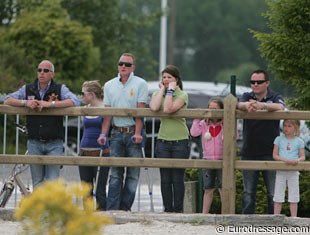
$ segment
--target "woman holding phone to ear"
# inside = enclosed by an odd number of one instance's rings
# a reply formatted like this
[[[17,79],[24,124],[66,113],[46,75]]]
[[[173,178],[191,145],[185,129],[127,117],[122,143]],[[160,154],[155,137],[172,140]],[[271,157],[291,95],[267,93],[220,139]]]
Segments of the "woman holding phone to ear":
[[[166,158],[173,159],[180,158],[185,159],[189,158],[190,151],[189,142],[189,132],[187,127],[185,118],[178,118],[162,117],[156,145],[155,153],[157,158]],[[187,108],[188,102],[188,97],[187,93],[183,91],[183,88],[179,70],[175,65],[169,65],[161,72],[162,80],[159,84],[160,90],[155,92],[152,96],[150,104],[150,109],[155,112],[161,110],[166,113],[173,113],[181,109]],[[184,186],[185,174],[185,169],[173,168],[160,168],[161,184],[161,190],[164,208],[164,212],[170,212],[183,213],[183,204],[185,188]]]

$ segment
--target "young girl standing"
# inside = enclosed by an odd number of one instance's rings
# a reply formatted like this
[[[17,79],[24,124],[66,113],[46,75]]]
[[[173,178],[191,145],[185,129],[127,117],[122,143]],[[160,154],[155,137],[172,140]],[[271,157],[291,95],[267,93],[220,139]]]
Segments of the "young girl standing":
[[[80,145],[80,156],[92,156],[97,157],[100,155],[100,151],[102,151],[102,156],[107,157],[109,156],[109,147],[108,143],[104,145],[100,145],[96,142],[101,132],[101,128],[103,120],[103,116],[83,116],[83,122],[84,130]],[[80,179],[85,182],[95,186],[96,188],[90,192],[92,196],[95,190],[97,206],[97,210],[106,210],[107,199],[106,198],[106,188],[107,180],[109,172],[109,167],[85,166],[79,166]],[[84,103],[89,107],[104,107],[103,100],[103,92],[102,87],[96,79],[92,81],[85,81],[82,86],[82,98]]]
[[[223,122],[221,119],[213,118],[206,120],[194,119],[190,132],[192,136],[196,137],[197,136],[202,135],[203,158],[207,160],[222,160],[223,146]],[[217,180],[218,188],[221,198],[222,178],[222,169],[203,169],[204,194],[203,201],[203,208],[202,213],[209,213],[213,198],[213,194],[215,189],[215,184]],[[222,100],[219,98],[211,98],[208,103],[208,109],[223,109],[224,106]]]
[[[274,140],[273,158],[276,160],[285,162],[288,165],[297,165],[299,161],[305,160],[304,141],[299,137],[300,121],[298,120],[284,120],[283,125],[283,131],[284,135],[279,136]],[[298,203],[300,198],[299,191],[299,171],[286,171],[278,170],[276,173],[275,189],[274,196],[274,214],[280,214],[284,200],[285,196],[286,184],[288,185],[288,201],[290,204],[290,211],[292,218],[297,216]]]

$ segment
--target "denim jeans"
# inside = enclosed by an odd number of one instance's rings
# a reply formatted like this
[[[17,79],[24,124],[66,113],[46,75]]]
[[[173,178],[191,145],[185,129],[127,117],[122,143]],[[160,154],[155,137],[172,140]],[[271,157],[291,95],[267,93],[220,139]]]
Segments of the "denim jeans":
[[[42,142],[38,140],[33,139],[29,139],[27,142],[28,154],[31,155],[63,155],[63,142],[61,139],[46,141],[48,142]],[[34,188],[35,187],[42,183],[43,181],[48,180],[53,180],[59,178],[60,172],[60,166],[58,165],[48,165],[32,164],[34,165],[30,165],[30,169],[32,178],[32,183]]]
[[[105,211],[107,207],[107,203],[106,188],[109,171],[109,167],[105,167],[101,166],[99,170],[99,173],[97,182],[97,186],[95,194],[97,205],[97,210],[100,210]],[[90,192],[90,196],[94,196],[94,191],[93,186],[96,182],[96,179],[98,168],[97,166],[79,166],[79,170],[80,178],[83,182],[89,183],[92,187],[91,191]],[[103,157],[107,157],[110,155],[108,154],[104,154]]]
[[[109,182],[109,186],[107,202],[107,210],[121,210],[130,211],[135,198],[136,191],[139,179],[140,172],[140,168],[134,167],[111,167],[111,172]],[[135,157],[142,158],[142,153],[141,144],[136,144],[132,142],[131,138],[134,134],[133,132],[129,133],[122,133],[112,128],[110,142],[110,153],[112,157]],[[126,177],[123,176],[126,172]]]
[[[180,213],[183,212],[184,197],[185,189],[184,183],[185,177],[185,169],[173,168],[160,168],[161,184],[161,192],[163,201],[164,211],[167,212],[176,212]],[[189,142],[187,139],[183,140],[175,141],[167,141],[158,139],[156,146],[156,158],[161,158],[178,159],[176,158],[188,159],[190,154]]]
[[[268,214],[273,214],[274,203],[273,200],[275,185],[275,171],[271,170],[267,171],[267,170],[262,171],[256,170],[243,170],[243,183],[244,187],[243,196],[243,205],[242,214],[255,214],[257,188],[259,177],[261,171],[267,191],[267,206]],[[252,156],[250,157],[246,156],[242,156],[242,160],[273,160],[271,155],[267,156]]]
[[[203,179],[204,189],[212,189],[216,188],[216,182],[217,184],[217,188],[222,188],[222,169],[202,169],[203,175]]]

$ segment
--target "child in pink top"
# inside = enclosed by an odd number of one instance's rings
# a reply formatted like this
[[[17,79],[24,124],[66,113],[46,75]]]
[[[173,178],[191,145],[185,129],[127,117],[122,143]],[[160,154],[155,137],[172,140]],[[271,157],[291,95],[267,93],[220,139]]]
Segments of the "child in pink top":
[[[202,135],[203,158],[209,160],[221,160],[223,151],[223,122],[221,119],[214,118],[206,120],[194,119],[190,132],[192,136],[196,137]],[[215,188],[216,179],[218,184],[218,189],[221,197],[222,179],[222,169],[203,169],[204,194],[203,203],[203,209],[202,213],[209,213],[210,207],[213,199],[213,195]],[[222,100],[219,98],[211,98],[208,103],[208,109],[223,109],[224,106]]]

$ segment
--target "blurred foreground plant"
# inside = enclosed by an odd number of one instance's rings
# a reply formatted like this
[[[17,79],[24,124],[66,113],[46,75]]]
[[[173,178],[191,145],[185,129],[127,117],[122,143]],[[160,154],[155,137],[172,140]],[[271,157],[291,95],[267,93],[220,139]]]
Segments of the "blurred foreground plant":
[[[112,223],[111,219],[100,214],[94,212],[93,200],[89,195],[90,185],[83,183],[78,183],[67,185],[62,181],[48,181],[41,186],[36,188],[31,195],[23,198],[20,203],[20,207],[16,209],[15,216],[24,223],[24,230],[25,234],[36,234],[40,235],[44,234],[51,235],[74,235],[85,234],[90,235],[101,234],[101,228],[107,224]],[[84,209],[81,209],[76,198],[83,198],[83,203]]]

